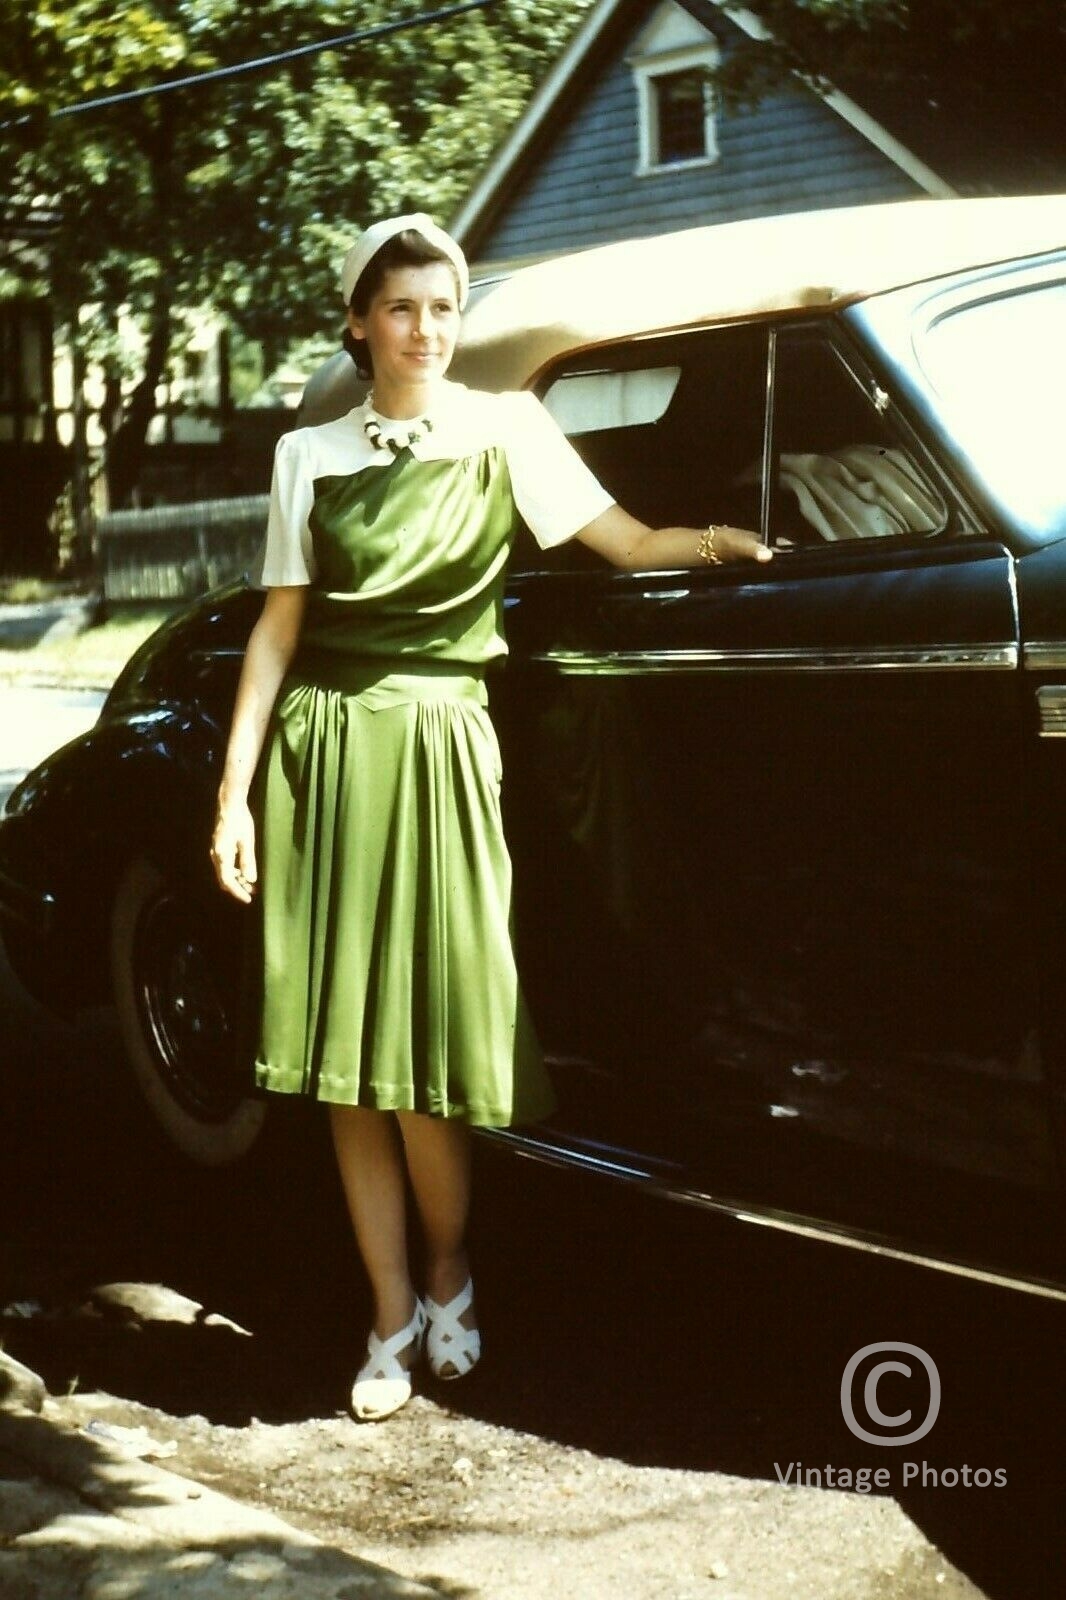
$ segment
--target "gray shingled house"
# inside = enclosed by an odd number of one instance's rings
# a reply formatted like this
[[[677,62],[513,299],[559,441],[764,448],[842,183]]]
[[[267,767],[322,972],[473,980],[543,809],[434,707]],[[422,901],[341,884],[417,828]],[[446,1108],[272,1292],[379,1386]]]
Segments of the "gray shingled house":
[[[953,193],[953,187],[853,99],[837,91],[818,95],[797,81],[743,112],[718,107],[706,71],[746,33],[762,27],[752,15],[708,0],[599,0],[450,224],[472,259],[483,265],[523,262],[557,252],[692,225],[808,209]]]

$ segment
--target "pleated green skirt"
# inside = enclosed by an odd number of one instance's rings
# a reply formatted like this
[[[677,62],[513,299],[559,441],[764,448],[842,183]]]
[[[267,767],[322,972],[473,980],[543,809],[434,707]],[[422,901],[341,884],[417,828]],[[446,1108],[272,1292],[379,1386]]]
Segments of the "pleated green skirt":
[[[553,1095],[519,989],[511,936],[511,867],[501,824],[499,752],[480,679],[427,663],[424,670],[381,676],[380,667],[346,671],[343,689],[295,675],[286,681],[275,710],[256,789],[263,947],[262,1010],[255,1079],[262,1089],[381,1109],[413,1110],[489,1126],[536,1120],[551,1111]]]

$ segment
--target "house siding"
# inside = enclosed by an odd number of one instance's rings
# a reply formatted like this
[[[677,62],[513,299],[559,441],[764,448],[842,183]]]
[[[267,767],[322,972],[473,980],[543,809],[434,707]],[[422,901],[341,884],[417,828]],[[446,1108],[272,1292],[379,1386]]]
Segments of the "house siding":
[[[592,80],[583,96],[472,250],[480,262],[511,260],[640,236],[671,228],[828,207],[909,198],[921,192],[916,183],[814,95],[798,87],[765,100],[753,111],[717,116],[718,158],[714,163],[636,176],[639,142],[637,90],[627,59],[647,19],[645,14],[613,58]]]

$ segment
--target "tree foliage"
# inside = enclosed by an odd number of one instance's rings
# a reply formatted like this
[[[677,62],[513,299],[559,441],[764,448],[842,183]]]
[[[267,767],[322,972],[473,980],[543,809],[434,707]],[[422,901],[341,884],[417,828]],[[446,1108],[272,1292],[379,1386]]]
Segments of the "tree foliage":
[[[755,15],[772,36],[764,41],[748,40],[722,65],[718,89],[731,103],[752,104],[795,71],[816,84],[827,76],[907,89],[917,100],[953,91],[985,102],[1000,98],[1006,88],[1015,88],[1061,118],[1063,71],[1066,64],[1066,7],[1058,0],[874,0],[743,0],[743,9]]]
[[[114,330],[121,310],[141,320],[147,342],[139,383],[127,388],[125,418],[114,451],[142,442],[173,331],[175,308],[212,304],[249,335],[278,343],[324,330],[338,314],[337,260],[355,233],[372,218],[410,207],[448,216],[587,6],[588,0],[506,0],[449,21],[306,57],[266,70],[75,115],[54,115],[77,102],[269,56],[313,41],[424,14],[442,0],[256,0],[144,0],[122,7],[96,0],[0,0],[0,23],[9,42],[0,73],[0,184],[8,232],[37,208],[57,218],[49,249],[49,289],[61,319],[90,304],[99,314],[86,333],[93,355],[116,360]],[[118,498],[129,486],[134,463],[117,462]]]
[[[73,92],[85,97],[102,95],[149,78],[157,79],[186,62],[186,43],[181,31],[150,6],[134,5],[121,10],[89,0],[0,0],[0,26],[5,48],[0,64],[0,120],[26,113],[36,116],[69,103]]]
[[[715,87],[725,104],[746,106],[779,88],[794,72],[818,89],[828,82],[852,96],[962,193],[1035,193],[1062,189],[1066,176],[1062,104],[1066,73],[1066,6],[1059,0],[812,0],[750,0],[745,7],[765,25],[769,37],[760,41],[742,38],[738,48],[725,53]],[[694,9],[708,11],[703,0],[680,0]]]

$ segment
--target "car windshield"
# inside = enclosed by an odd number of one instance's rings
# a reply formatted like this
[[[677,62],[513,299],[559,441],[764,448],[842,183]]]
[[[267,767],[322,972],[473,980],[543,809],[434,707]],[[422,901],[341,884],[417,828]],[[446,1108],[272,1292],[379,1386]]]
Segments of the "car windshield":
[[[939,394],[956,437],[995,496],[1029,530],[1042,537],[1066,536],[1066,479],[1062,473],[1063,419],[1061,361],[1056,356],[1066,348],[1066,282],[1036,286],[954,308],[933,321],[917,341],[917,353],[927,377]]]

